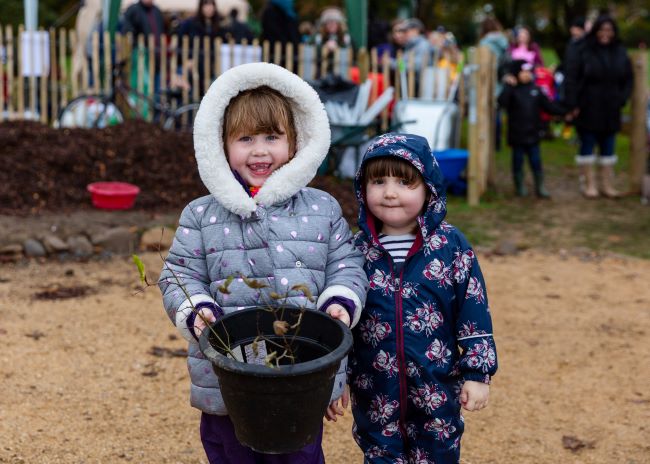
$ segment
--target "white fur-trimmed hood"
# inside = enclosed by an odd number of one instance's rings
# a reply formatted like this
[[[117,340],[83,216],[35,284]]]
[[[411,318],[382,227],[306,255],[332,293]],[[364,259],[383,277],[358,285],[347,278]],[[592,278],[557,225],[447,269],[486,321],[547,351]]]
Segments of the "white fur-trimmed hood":
[[[211,194],[228,210],[243,217],[249,217],[257,208],[257,204],[272,205],[290,198],[312,180],[328,151],[330,143],[330,129],[328,119],[323,105],[314,89],[298,76],[279,66],[268,63],[252,63],[238,66],[227,71],[214,81],[203,98],[194,122],[194,148],[201,179]],[[242,91],[266,85],[275,89],[288,99],[292,107],[297,136],[297,152],[291,161],[277,170],[268,178],[255,197],[251,198],[233,175],[227,161],[222,138],[224,113],[230,101]]]

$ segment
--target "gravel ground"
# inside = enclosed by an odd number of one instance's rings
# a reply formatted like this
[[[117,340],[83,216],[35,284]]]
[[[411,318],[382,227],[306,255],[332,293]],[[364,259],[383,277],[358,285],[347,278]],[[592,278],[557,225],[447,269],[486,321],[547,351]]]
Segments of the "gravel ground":
[[[137,272],[127,258],[104,262],[4,264],[0,266],[0,375],[3,393],[0,397],[0,463],[206,463],[198,435],[198,412],[188,405],[189,382],[184,359],[172,355],[185,346],[164,314],[159,292],[155,287],[137,294]],[[511,257],[479,256],[487,282],[501,367],[493,383],[489,408],[477,413],[468,413],[462,452],[462,463],[650,463],[649,427],[650,419],[650,395],[648,391],[650,314],[650,262],[621,257],[585,258],[531,251]],[[361,462],[361,456],[350,435],[351,420],[349,412],[343,419],[325,426],[324,448],[329,463]],[[145,254],[144,258],[153,281],[161,263],[157,254]]]

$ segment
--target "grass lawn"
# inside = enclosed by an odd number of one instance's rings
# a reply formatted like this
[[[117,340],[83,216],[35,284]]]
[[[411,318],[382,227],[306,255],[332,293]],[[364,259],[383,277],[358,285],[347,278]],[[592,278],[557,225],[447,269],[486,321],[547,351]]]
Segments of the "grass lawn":
[[[616,200],[606,199],[589,200],[582,198],[578,190],[578,172],[574,162],[577,147],[574,133],[573,138],[566,140],[560,137],[542,143],[542,155],[548,188],[553,196],[552,200],[539,200],[532,196],[520,198],[514,196],[510,171],[510,149],[506,146],[497,152],[498,183],[484,195],[478,207],[469,207],[464,197],[449,196],[447,220],[460,228],[474,245],[493,246],[503,239],[515,242],[520,248],[535,247],[559,250],[563,249],[586,248],[597,251],[610,251],[650,259],[650,207],[642,205],[638,195],[630,195]],[[629,139],[623,135],[618,135],[616,152],[619,156],[617,185],[621,191],[626,191],[629,154]],[[526,167],[530,190],[532,185],[529,167]]]

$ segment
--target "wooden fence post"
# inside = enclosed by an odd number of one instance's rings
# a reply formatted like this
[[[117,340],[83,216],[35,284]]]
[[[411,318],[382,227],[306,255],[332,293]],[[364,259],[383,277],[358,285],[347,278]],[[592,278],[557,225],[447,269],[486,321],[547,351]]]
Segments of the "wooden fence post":
[[[92,42],[92,49],[91,66],[93,85],[91,92],[95,94],[100,93],[101,83],[100,73],[99,42],[99,34],[96,30],[92,32],[91,40]]]
[[[161,100],[167,102],[168,104],[167,95],[164,93],[168,86],[168,79],[170,79],[167,52],[167,41],[161,38],[160,43],[160,92]]]
[[[169,80],[171,84],[174,80],[178,73],[178,54],[179,50],[178,37],[177,35],[172,35],[170,42],[170,54],[169,63],[170,61],[169,70]],[[171,103],[172,110],[177,108],[177,100],[172,98]]]
[[[365,47],[361,47],[359,51],[357,56],[359,71],[360,83],[364,83],[367,80],[369,71],[369,66],[368,53]]]
[[[29,62],[30,74],[28,79],[29,85],[29,107],[31,119],[35,121],[36,111],[36,99],[37,95],[36,74],[36,67],[35,56],[36,44],[37,40],[35,36],[35,31],[30,31],[29,34],[30,51],[29,56]]]
[[[373,75],[373,84],[371,90],[370,102],[374,102],[378,96],[378,54],[376,48],[372,48],[370,53],[371,71]]]
[[[304,79],[305,78],[304,73],[304,68],[305,50],[305,46],[302,42],[298,46],[298,55],[297,72],[298,76]]]
[[[287,42],[286,47],[286,62],[285,66],[289,71],[294,72],[294,44],[291,42]]]
[[[109,94],[111,90],[112,84],[112,45],[111,36],[110,32],[107,30],[103,32],[103,40],[104,76],[103,75],[104,86],[103,86],[105,94]]]
[[[214,41],[214,74],[216,79],[221,75],[222,71],[221,63],[221,59],[222,39],[217,37]]]
[[[209,88],[212,81],[211,76],[212,67],[211,64],[211,44],[210,37],[206,36],[203,39],[203,56],[204,62],[203,71],[204,73],[203,78],[203,82],[204,92],[207,92],[208,87]]]
[[[469,206],[478,206],[480,199],[481,189],[480,182],[481,184],[480,175],[481,167],[479,149],[479,140],[477,108],[478,104],[477,99],[477,90],[476,85],[478,80],[477,59],[477,53],[475,48],[469,50],[467,85],[468,109],[468,150],[469,154],[467,172],[467,198]]]
[[[145,61],[145,39],[144,34],[138,34],[136,41],[137,57],[137,78],[136,89],[139,94],[144,94]],[[140,114],[144,114],[145,110],[145,102],[138,98],[137,101],[137,112]],[[131,76],[126,76],[128,80]]]
[[[480,168],[480,185],[479,196],[485,192],[490,176],[491,165],[490,152],[490,119],[492,116],[490,110],[490,100],[494,97],[491,93],[490,80],[490,76],[492,69],[490,60],[492,53],[488,47],[479,47],[478,52],[478,81],[476,84],[476,120],[478,128],[478,149],[477,154],[479,158]]]
[[[61,28],[59,31],[59,62],[60,78],[61,108],[65,107],[68,102],[69,90],[68,79],[67,64],[66,60],[67,52],[66,42],[67,36],[65,29]]]
[[[17,109],[18,115],[20,119],[24,119],[25,104],[24,99],[24,85],[23,68],[24,68],[22,56],[22,40],[21,38],[24,32],[24,28],[21,24],[18,29],[17,44],[17,61],[18,65],[17,86]]]
[[[488,103],[485,114],[486,122],[485,144],[487,148],[487,158],[488,162],[487,169],[487,186],[496,187],[497,183],[496,147],[495,143],[496,123],[495,115],[496,109],[495,89],[497,74],[497,66],[495,56],[488,47],[480,47],[481,65],[485,67],[488,71],[484,97]]]
[[[282,63],[282,43],[278,41],[274,43],[274,47],[273,62],[274,64],[279,65]]]
[[[46,67],[43,61],[41,64],[40,89],[39,105],[40,107],[40,123],[46,124],[48,120],[48,109],[51,107],[48,103],[48,90],[47,88],[49,72],[52,67],[52,63],[50,60],[50,68]],[[46,50],[46,45],[44,41],[41,45],[42,48],[40,52],[44,62],[46,56],[50,54],[49,45]],[[44,35],[44,29],[40,28],[39,32]]]
[[[181,45],[182,49],[181,54],[181,61],[180,65],[182,78],[183,82],[189,82],[189,73],[187,67],[187,63],[189,59],[189,36],[184,34],[181,38]],[[182,105],[186,105],[189,101],[189,91],[186,87],[182,91]]]
[[[156,100],[155,89],[156,57],[155,37],[151,32],[146,38],[147,42],[148,62],[148,67],[147,96],[153,100]],[[147,101],[144,105],[147,110],[146,115],[146,120],[149,122],[153,121],[153,118],[155,110],[154,106]]]
[[[49,29],[50,51],[50,87],[51,115],[51,120],[54,121],[58,118],[58,86],[59,82],[58,63],[56,49],[56,31],[53,27]]]
[[[402,74],[400,71],[403,66],[405,68],[403,50],[398,50],[396,54],[396,65],[393,71],[394,75],[394,99],[397,103],[400,99],[405,99],[406,95],[402,95],[402,87],[401,83],[402,79]]]
[[[0,89],[0,122],[4,121],[5,117],[4,118],[5,112],[5,97],[4,99],[5,94],[4,89]],[[4,67],[0,62],[0,83],[4,86],[5,78]],[[0,49],[5,51],[4,44],[4,37],[3,39],[4,32],[0,26]]]
[[[382,57],[382,72],[384,87],[385,91],[390,85],[390,59],[389,52],[385,51]],[[382,131],[387,131],[389,127],[389,111],[387,106],[382,112]]]
[[[415,98],[416,93],[415,92],[415,69],[414,52],[410,52],[408,55],[407,68],[407,84],[408,82],[407,88],[408,98],[411,99]]]
[[[69,74],[70,80],[70,84],[71,93],[70,98],[71,100],[75,98],[79,95],[79,82],[78,75],[71,71]],[[68,32],[68,41],[70,46],[70,50],[74,51],[76,44],[76,35],[74,30],[70,29]],[[87,65],[82,68],[87,70]],[[86,64],[86,60],[83,60],[83,63]]]
[[[192,64],[192,101],[196,102],[199,101],[200,96],[199,87],[200,78],[199,74],[199,70],[200,50],[199,36],[198,35],[193,38],[192,49],[192,57],[193,55]]]
[[[648,97],[648,89],[647,85],[648,73],[648,58],[646,50],[636,51],[631,53],[631,57],[634,74],[634,86],[631,101],[632,125],[630,147],[629,180],[629,187],[631,192],[640,192],[643,178],[646,171],[646,164],[648,161],[647,142],[646,116]]]
[[[6,40],[7,62],[7,68],[8,72],[7,77],[7,87],[9,92],[7,106],[8,116],[9,120],[14,119],[14,106],[13,102],[15,97],[14,84],[14,39],[12,27],[13,26],[9,25],[6,28]]]
[[[270,62],[270,44],[268,40],[264,40],[263,43],[262,47],[263,51],[262,56],[262,61],[265,62]]]

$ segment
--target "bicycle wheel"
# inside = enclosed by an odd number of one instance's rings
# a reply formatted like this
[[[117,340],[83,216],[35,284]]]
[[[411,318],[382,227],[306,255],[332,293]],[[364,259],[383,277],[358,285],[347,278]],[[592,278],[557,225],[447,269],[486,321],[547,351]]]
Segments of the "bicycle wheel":
[[[193,127],[193,122],[200,105],[196,103],[186,105],[182,106],[174,111],[165,121],[162,129],[169,130],[174,130],[180,132],[192,133]]]
[[[64,128],[69,128],[73,127],[82,128],[103,128],[124,122],[124,118],[121,112],[115,104],[109,101],[105,101],[105,97],[98,95],[87,95],[78,97],[69,102],[61,111],[55,127]]]

